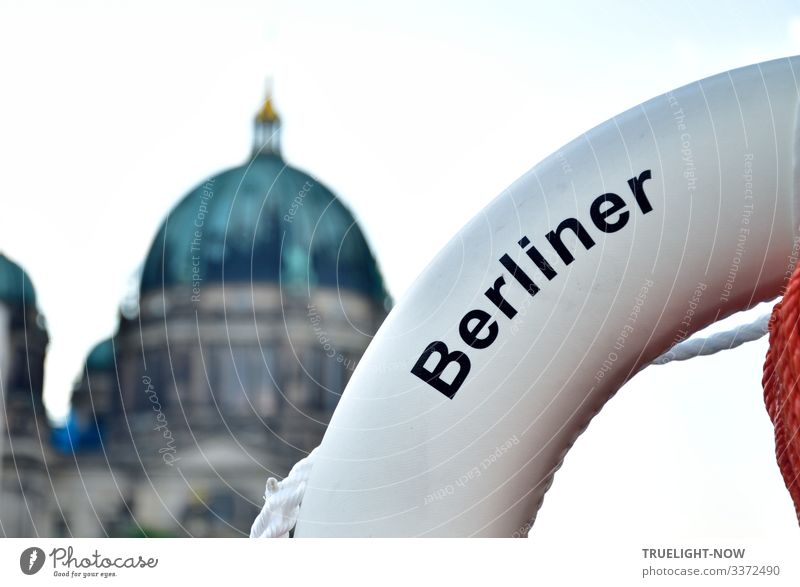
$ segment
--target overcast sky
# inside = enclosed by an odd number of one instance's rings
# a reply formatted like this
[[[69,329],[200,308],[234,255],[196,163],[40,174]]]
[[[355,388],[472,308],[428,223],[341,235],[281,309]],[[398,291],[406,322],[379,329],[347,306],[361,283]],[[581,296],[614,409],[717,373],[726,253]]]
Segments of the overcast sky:
[[[394,4],[336,2],[283,3],[228,1],[212,7],[200,2],[2,2],[0,12],[0,163],[2,171],[0,249],[29,270],[49,324],[51,344],[47,361],[46,396],[53,417],[63,416],[71,385],[91,345],[115,331],[118,306],[166,213],[189,189],[211,174],[244,161],[251,147],[251,118],[261,102],[267,78],[272,77],[276,105],[284,120],[283,151],[288,162],[314,174],[340,196],[360,221],[396,300],[444,243],[501,190],[545,156],[590,127],[649,98],[699,78],[756,61],[800,53],[800,7],[794,2],[660,2],[464,3],[399,2]],[[666,539],[757,544],[767,564],[771,546],[782,544],[797,553],[800,533],[773,457],[771,427],[761,400],[760,376],[766,344],[761,342],[719,357],[644,371],[613,400],[572,450],[548,495],[533,534],[539,554],[602,544],[608,528],[638,545],[650,539],[662,547]]]

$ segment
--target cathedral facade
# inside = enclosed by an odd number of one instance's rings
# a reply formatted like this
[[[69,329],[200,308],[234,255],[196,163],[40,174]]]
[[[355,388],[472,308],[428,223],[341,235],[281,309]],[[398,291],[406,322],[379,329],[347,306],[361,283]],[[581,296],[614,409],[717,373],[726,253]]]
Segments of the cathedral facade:
[[[42,394],[45,354],[49,339],[44,316],[38,311],[35,291],[29,275],[16,263],[0,253],[0,391],[3,400],[0,406],[0,535],[16,537],[52,534],[52,520],[50,504],[52,492],[47,464],[53,462],[55,455],[50,442],[50,428],[46,417]]]
[[[244,164],[204,180],[171,210],[155,236],[142,268],[137,303],[122,306],[116,334],[92,348],[73,390],[68,421],[52,432],[53,441],[36,445],[43,468],[53,480],[43,493],[49,514],[45,530],[20,529],[21,535],[90,536],[245,536],[262,503],[266,477],[285,477],[292,465],[318,445],[350,375],[386,314],[390,304],[376,260],[351,212],[319,180],[285,163],[280,150],[280,121],[268,99],[256,118],[253,154]],[[47,338],[44,330],[34,349],[43,356]]]

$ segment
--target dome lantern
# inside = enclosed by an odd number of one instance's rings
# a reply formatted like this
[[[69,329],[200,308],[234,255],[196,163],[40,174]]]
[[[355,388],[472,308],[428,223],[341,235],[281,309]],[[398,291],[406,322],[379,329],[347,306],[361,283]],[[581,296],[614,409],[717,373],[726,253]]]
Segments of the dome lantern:
[[[272,100],[271,92],[269,90],[261,108],[254,118],[253,156],[264,155],[268,155],[281,156],[280,147],[280,133],[281,121],[275,110]]]

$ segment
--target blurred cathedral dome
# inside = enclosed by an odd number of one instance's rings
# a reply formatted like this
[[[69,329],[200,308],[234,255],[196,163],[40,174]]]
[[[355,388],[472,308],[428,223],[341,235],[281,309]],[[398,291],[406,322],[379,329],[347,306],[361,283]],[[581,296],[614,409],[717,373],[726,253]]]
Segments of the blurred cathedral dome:
[[[36,297],[35,290],[27,273],[22,267],[1,253],[0,254],[0,301],[4,302],[10,306],[36,305]]]
[[[349,291],[366,296],[383,307],[387,294],[376,261],[353,215],[330,190],[313,177],[287,164],[281,157],[278,140],[279,120],[268,99],[257,117],[253,157],[244,164],[217,174],[196,187],[174,207],[159,229],[144,264],[140,288],[140,297],[169,288],[182,287],[189,289],[192,285],[266,283],[289,287],[299,286],[303,289],[323,287]]]

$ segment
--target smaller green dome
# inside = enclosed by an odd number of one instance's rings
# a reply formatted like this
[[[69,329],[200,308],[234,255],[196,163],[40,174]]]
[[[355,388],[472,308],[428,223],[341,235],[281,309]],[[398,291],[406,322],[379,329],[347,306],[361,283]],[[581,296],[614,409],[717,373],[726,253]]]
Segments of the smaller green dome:
[[[10,305],[17,306],[28,305],[35,306],[36,302],[36,296],[34,288],[28,274],[16,263],[0,253],[0,301],[4,302]]]
[[[111,337],[96,344],[89,354],[86,360],[86,366],[89,371],[114,371],[115,367],[114,354],[114,347]]]

